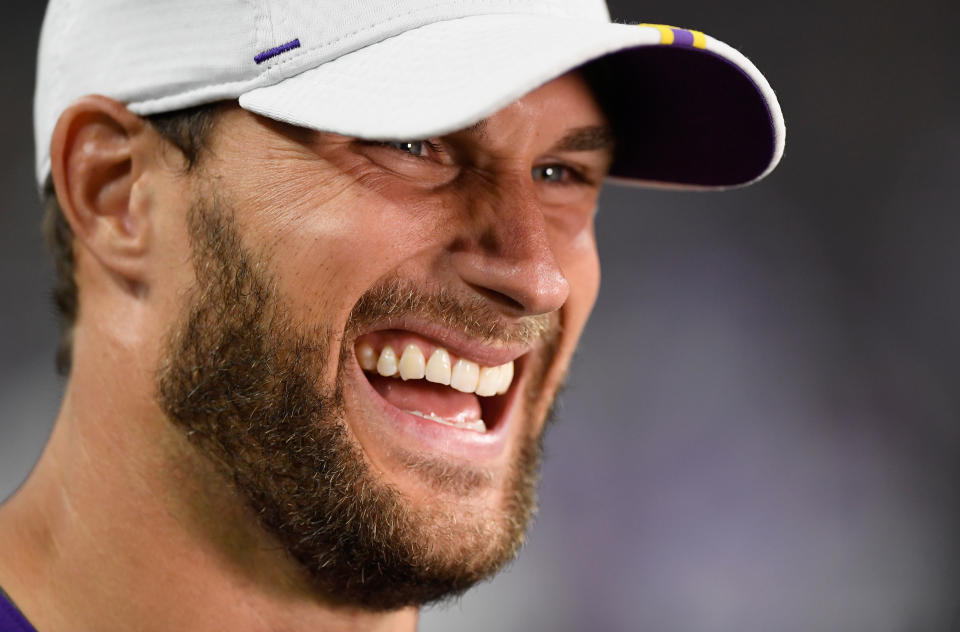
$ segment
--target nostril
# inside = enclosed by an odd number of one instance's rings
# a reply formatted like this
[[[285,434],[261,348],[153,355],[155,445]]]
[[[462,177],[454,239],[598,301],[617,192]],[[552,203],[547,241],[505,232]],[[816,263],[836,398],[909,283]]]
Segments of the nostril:
[[[482,286],[472,285],[473,290],[490,301],[510,311],[522,312],[526,309],[523,304],[506,294]]]
[[[486,230],[478,237],[478,244],[485,252],[498,252],[502,250],[502,243],[495,232],[492,230]]]
[[[451,252],[451,263],[459,278],[492,305],[516,315],[540,314],[554,311],[562,306],[569,292],[568,283],[546,238],[542,231],[525,232],[517,229],[515,239],[504,240],[505,249],[494,251],[475,247]]]

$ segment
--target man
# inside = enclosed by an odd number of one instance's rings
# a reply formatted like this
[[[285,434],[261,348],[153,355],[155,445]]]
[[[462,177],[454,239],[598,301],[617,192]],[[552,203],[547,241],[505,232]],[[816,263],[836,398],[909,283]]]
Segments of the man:
[[[599,269],[592,221],[606,175],[651,184],[712,188],[745,184],[769,174],[783,151],[783,124],[773,92],[744,57],[704,34],[667,27],[611,25],[603,2],[494,0],[457,3],[198,0],[51,0],[41,42],[36,102],[37,174],[48,195],[47,231],[58,267],[57,301],[65,324],[58,364],[69,376],[63,405],[45,453],[23,488],[0,509],[0,620],[11,630],[412,630],[420,605],[460,593],[513,559],[534,509],[538,448],[544,425],[598,291]]]

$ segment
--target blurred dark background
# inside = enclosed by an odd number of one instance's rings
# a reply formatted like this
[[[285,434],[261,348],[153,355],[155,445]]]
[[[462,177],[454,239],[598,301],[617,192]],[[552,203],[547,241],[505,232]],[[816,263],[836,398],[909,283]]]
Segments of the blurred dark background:
[[[956,37],[960,3],[948,0],[776,3],[759,1],[655,0],[609,3],[617,21],[666,23],[700,29],[739,48],[762,69],[777,91],[787,117],[788,139],[785,161],[773,177],[750,189],[716,195],[609,189],[605,194],[598,226],[605,282],[548,446],[540,516],[521,559],[499,578],[452,604],[427,611],[421,630],[652,630],[658,632],[850,631],[909,632],[960,630],[960,393],[956,387],[960,346],[960,223],[956,198],[960,167],[960,56]],[[44,2],[8,2],[0,25],[2,130],[0,240],[0,430],[0,499],[15,491],[39,454],[58,408],[61,386],[53,371],[56,328],[48,290],[53,272],[41,245],[39,203],[33,180],[31,104],[36,43]]]

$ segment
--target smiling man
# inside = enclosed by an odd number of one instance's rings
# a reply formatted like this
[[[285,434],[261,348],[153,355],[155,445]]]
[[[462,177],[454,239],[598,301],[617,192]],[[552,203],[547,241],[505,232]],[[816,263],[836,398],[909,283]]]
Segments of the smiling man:
[[[534,510],[539,447],[550,409],[597,296],[600,274],[593,225],[600,188],[608,176],[658,186],[717,188],[747,184],[769,174],[782,155],[784,132],[778,104],[761,74],[736,51],[701,33],[668,27],[612,25],[603,2],[494,0],[484,2],[247,0],[51,0],[42,36],[36,101],[37,177],[47,196],[46,228],[58,269],[56,296],[65,328],[58,363],[68,377],[64,402],[47,448],[27,482],[0,510],[0,630],[414,630],[419,606],[466,590],[514,558]]]

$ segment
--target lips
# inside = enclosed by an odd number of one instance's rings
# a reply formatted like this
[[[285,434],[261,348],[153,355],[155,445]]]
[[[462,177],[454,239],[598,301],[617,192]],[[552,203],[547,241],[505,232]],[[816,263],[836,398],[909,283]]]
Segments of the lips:
[[[372,375],[368,377],[373,387],[387,402],[403,412],[420,417],[429,421],[472,432],[486,433],[487,429],[479,399],[475,395],[453,391],[449,387],[423,382],[405,382],[399,379]]]
[[[484,433],[497,424],[501,415],[504,397],[510,390],[515,373],[514,360],[519,350],[500,349],[476,344],[474,349],[460,347],[453,353],[439,342],[405,330],[382,330],[359,337],[355,346],[357,361],[374,390],[389,404],[403,413],[462,431]],[[473,353],[476,360],[466,355]]]

